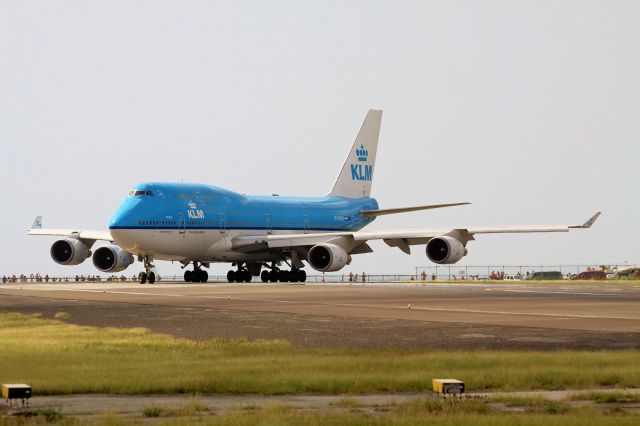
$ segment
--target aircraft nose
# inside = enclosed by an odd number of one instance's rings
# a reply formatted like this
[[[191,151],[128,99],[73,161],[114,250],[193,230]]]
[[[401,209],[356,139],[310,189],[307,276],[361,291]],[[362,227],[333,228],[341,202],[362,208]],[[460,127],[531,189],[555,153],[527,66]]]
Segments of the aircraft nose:
[[[130,227],[135,224],[135,212],[138,202],[132,199],[128,199],[123,202],[112,216],[109,225],[109,229],[118,229]]]
[[[110,233],[115,243],[124,249],[130,251],[135,249],[138,245],[138,243],[135,230],[137,222],[137,217],[140,210],[138,201],[130,198],[123,202],[112,216],[109,225]]]

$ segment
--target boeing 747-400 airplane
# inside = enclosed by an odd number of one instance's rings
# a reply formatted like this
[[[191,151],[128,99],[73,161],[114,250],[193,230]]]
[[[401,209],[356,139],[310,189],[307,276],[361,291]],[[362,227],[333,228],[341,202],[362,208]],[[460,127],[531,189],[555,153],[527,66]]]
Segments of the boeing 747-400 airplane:
[[[455,264],[467,254],[466,244],[477,234],[499,233],[566,232],[573,228],[590,228],[600,213],[596,214],[583,225],[530,226],[514,227],[395,230],[366,232],[361,230],[378,216],[468,204],[458,203],[387,209],[379,209],[376,200],[370,197],[382,114],[380,110],[370,110],[329,194],[321,197],[258,196],[244,195],[218,187],[200,184],[162,183],[144,183],[134,187],[112,217],[107,231],[71,229],[42,229],[42,217],[37,217],[28,234],[64,237],[52,244],[50,252],[54,262],[65,265],[78,265],[91,256],[95,267],[105,273],[121,272],[137,259],[143,263],[145,271],[139,274],[140,283],[154,283],[153,261],[180,261],[185,269],[191,263],[194,269],[184,271],[185,282],[206,282],[208,278],[207,268],[214,262],[230,263],[237,268],[227,273],[228,282],[249,282],[255,276],[260,276],[262,281],[303,282],[306,278],[304,261],[319,272],[337,271],[351,263],[352,255],[373,252],[367,241],[380,240],[409,254],[411,245],[426,245],[426,256],[430,261],[440,264]],[[98,248],[92,253],[91,248],[96,241],[105,241],[110,244]],[[279,269],[285,263],[290,270]]]

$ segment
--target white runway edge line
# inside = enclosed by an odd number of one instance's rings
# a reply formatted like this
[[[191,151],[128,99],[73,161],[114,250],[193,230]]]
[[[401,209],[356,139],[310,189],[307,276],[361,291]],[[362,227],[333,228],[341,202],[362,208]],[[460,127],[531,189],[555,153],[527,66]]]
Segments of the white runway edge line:
[[[546,317],[567,318],[594,319],[610,319],[623,320],[640,321],[640,318],[628,317],[620,317],[589,315],[550,313],[524,312],[494,311],[487,311],[467,309],[453,309],[429,307],[421,307],[412,305],[412,310],[432,311],[437,312],[468,313],[492,315],[536,316]],[[234,301],[240,300],[250,302],[262,302],[286,304],[332,306],[358,308],[393,309],[407,311],[406,305],[401,307],[380,305],[337,303],[294,301],[270,299],[259,299],[235,298]],[[190,297],[206,299],[226,299],[226,296],[205,296],[173,294],[163,294],[97,290],[74,290],[76,291],[96,293],[123,294],[137,295],[159,297],[163,296],[172,297]]]
[[[500,289],[487,289],[488,291],[503,292],[521,293],[544,294],[555,294],[578,295],[601,296],[625,296],[634,293],[604,293],[582,292],[560,291],[548,291],[526,290]]]

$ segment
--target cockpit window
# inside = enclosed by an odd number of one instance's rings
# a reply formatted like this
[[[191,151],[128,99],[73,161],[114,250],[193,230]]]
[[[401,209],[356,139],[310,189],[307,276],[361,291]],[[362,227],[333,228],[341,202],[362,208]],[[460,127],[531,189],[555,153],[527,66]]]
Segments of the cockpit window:
[[[146,196],[153,196],[153,195],[152,191],[148,190],[131,190],[129,193],[130,198],[131,197]]]

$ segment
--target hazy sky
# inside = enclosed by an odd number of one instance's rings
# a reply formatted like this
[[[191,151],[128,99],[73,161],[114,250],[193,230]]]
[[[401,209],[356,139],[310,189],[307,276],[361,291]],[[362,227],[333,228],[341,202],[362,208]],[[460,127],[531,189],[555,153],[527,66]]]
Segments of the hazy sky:
[[[382,209],[418,204],[470,201],[472,206],[378,218],[370,229],[430,227],[582,223],[598,209],[604,213],[592,230],[560,234],[480,236],[468,244],[469,254],[461,264],[549,264],[587,262],[640,262],[640,198],[640,2],[636,1],[184,1],[0,1],[0,160],[1,217],[0,273],[95,273],[90,259],[76,268],[56,265],[48,256],[53,237],[27,237],[26,230],[36,215],[44,215],[44,226],[106,229],[109,218],[134,184],[145,181],[183,181],[208,183],[247,193],[322,195],[328,192],[369,107],[384,109],[373,191]],[[380,242],[372,244],[375,254],[357,255],[348,271],[409,272],[417,265],[428,265],[423,246],[414,246],[411,257]],[[179,270],[175,265],[158,263],[161,274]],[[224,274],[229,267],[217,265],[212,273]],[[138,262],[125,272],[129,275],[142,269]]]

